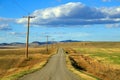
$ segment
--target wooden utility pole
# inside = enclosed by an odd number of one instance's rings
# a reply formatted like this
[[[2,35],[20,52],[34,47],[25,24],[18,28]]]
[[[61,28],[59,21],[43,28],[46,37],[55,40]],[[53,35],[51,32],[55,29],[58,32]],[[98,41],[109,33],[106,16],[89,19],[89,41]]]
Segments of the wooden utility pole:
[[[52,40],[52,50],[54,47],[54,37]]]
[[[47,38],[46,45],[46,49],[48,53],[48,38],[51,37],[47,35],[46,38]]]
[[[26,38],[26,48],[25,57],[28,58],[28,53],[29,41],[29,33],[30,21],[31,18],[34,18],[34,16],[25,16],[23,17],[28,19],[27,25],[27,29]]]

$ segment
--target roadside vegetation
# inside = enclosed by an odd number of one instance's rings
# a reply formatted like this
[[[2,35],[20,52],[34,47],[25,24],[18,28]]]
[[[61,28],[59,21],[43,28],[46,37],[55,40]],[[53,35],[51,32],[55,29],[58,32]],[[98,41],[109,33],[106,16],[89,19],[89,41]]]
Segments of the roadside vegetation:
[[[18,78],[19,77],[23,76],[24,74],[28,74],[28,73],[36,71],[36,70],[41,68],[46,64],[48,59],[49,59],[49,57],[55,53],[56,53],[56,49],[54,48],[50,48],[48,52],[47,53],[45,46],[44,48],[42,47],[39,47],[35,48],[29,48],[29,57],[27,60],[25,57],[25,48],[9,48],[11,49],[7,48],[3,49],[4,48],[0,49],[0,80],[14,80]]]
[[[72,64],[71,65],[71,60],[70,60],[68,55],[66,55],[66,58],[67,68],[74,73],[78,75],[79,75],[79,77],[83,80],[98,80],[98,79],[94,77],[84,73],[82,71],[76,70]]]
[[[65,49],[68,55],[72,65],[77,69],[77,70],[89,75],[96,76],[98,79],[103,80],[120,80],[120,43],[118,42],[78,42],[76,43],[71,43],[61,44]],[[72,47],[69,47],[70,46]]]

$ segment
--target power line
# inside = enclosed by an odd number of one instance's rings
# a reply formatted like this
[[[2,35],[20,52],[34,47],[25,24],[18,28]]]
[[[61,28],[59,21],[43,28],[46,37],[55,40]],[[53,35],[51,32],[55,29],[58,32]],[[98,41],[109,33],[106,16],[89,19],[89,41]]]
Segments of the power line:
[[[13,0],[14,3],[25,12],[29,15],[27,16],[23,16],[23,18],[27,18],[28,22],[27,20],[27,27],[26,40],[26,48],[25,57],[28,58],[29,57],[28,53],[29,43],[29,31],[30,33],[29,29],[30,25],[30,20],[31,18],[35,18],[35,16],[29,16],[30,13],[27,11],[29,10],[27,10],[23,7],[15,0]]]
[[[15,0],[13,0],[14,3],[25,12],[29,15],[31,13],[23,7]]]

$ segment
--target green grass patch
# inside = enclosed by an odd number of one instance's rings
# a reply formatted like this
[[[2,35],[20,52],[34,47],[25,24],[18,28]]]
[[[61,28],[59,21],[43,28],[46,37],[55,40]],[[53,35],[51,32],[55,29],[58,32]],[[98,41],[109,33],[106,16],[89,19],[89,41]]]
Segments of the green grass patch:
[[[78,50],[76,51],[82,54],[92,56],[90,57],[95,58],[102,62],[106,62],[116,64],[120,64],[120,48],[75,48],[73,49]]]

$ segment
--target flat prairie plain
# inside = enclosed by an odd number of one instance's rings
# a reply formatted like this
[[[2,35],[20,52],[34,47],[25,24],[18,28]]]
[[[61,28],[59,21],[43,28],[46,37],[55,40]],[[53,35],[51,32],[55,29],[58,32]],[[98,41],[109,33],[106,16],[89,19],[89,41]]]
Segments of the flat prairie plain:
[[[48,53],[47,51],[46,53],[46,49],[45,47],[29,48],[29,57],[27,60],[25,57],[25,48],[11,47],[1,47],[0,50],[0,80],[2,79],[3,80],[13,80],[9,78],[11,78],[12,77],[7,78],[5,77],[11,76],[13,77],[13,79],[20,76],[23,76],[21,75],[28,73],[25,71],[33,71],[38,68],[44,65],[45,61],[46,63],[48,59],[54,52],[55,54],[55,49],[49,49]],[[15,74],[19,73],[18,74],[18,75]],[[12,76],[13,74],[15,76]],[[23,73],[20,73],[21,72]]]
[[[76,68],[77,68],[81,70],[92,74],[100,79],[105,80],[120,80],[120,42],[75,42],[71,43],[69,43],[63,44],[62,42],[60,46],[64,46],[64,47],[68,54],[70,58],[73,63],[71,64]]]

